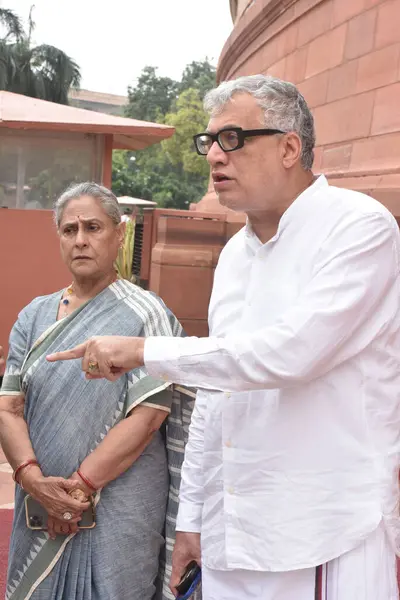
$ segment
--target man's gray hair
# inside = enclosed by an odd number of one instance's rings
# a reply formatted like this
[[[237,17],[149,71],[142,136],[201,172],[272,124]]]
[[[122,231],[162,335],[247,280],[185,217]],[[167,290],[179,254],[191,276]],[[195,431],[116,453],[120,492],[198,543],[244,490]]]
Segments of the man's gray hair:
[[[59,228],[65,208],[71,200],[78,199],[83,196],[88,196],[98,200],[106,213],[115,225],[118,225],[121,221],[121,216],[118,201],[112,191],[105,187],[93,182],[85,182],[77,184],[73,184],[67,188],[54,204],[54,216],[57,228]]]
[[[302,143],[301,163],[304,169],[308,170],[312,168],[314,157],[315,135],[314,120],[310,110],[303,96],[293,84],[271,76],[258,75],[240,77],[234,80],[223,82],[216,88],[207,93],[204,102],[205,110],[212,115],[219,114],[236,93],[248,93],[254,97],[264,112],[265,127],[280,129],[285,132],[296,132]]]

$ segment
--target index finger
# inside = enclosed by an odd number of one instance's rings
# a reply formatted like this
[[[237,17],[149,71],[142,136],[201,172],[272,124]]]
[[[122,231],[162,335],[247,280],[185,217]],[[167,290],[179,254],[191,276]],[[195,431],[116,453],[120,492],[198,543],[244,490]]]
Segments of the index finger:
[[[76,359],[83,358],[85,354],[88,342],[85,342],[72,349],[64,351],[57,352],[49,355],[45,358],[50,362],[53,362],[63,360],[71,360]]]

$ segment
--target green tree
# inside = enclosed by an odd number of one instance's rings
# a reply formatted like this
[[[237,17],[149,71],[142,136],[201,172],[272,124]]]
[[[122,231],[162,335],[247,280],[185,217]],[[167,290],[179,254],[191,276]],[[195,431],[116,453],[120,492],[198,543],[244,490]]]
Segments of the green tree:
[[[20,17],[10,9],[0,8],[0,89],[62,104],[68,104],[68,94],[71,87],[79,87],[80,79],[80,71],[78,65],[66,54],[61,50],[53,46],[45,44],[34,47],[31,42],[31,38],[35,25],[32,16],[32,8],[29,17],[29,25],[28,32],[25,31]]]
[[[203,100],[206,93],[215,86],[216,76],[216,68],[210,63],[208,59],[203,60],[205,61],[194,61],[185,67],[183,72],[181,81],[178,88],[180,93],[190,88],[196,89],[199,93],[200,99]]]
[[[188,174],[199,175],[205,178],[208,176],[209,170],[208,164],[204,159],[195,152],[193,142],[193,135],[204,130],[207,124],[207,118],[204,112],[200,97],[200,93],[197,89],[189,88],[182,92],[176,102],[176,107],[175,112],[168,113],[164,121],[168,125],[174,126],[176,131],[174,136],[162,142],[162,146],[167,158],[173,166],[177,166],[181,165],[184,172]]]
[[[178,90],[178,83],[167,77],[158,77],[156,68],[151,66],[146,66],[142,72],[135,87],[128,87],[128,104],[125,110],[125,115],[131,118],[148,121],[160,121],[169,110]]]
[[[159,207],[183,209],[187,209],[190,203],[198,201],[205,193],[207,180],[201,175],[195,175],[187,173],[183,170],[182,165],[172,165],[161,146],[159,145],[135,153],[116,150],[113,155],[112,189],[117,196],[128,196],[157,201]]]
[[[192,139],[193,135],[204,129],[208,119],[203,110],[202,101],[205,93],[215,85],[215,68],[206,60],[202,62],[191,62],[185,69],[180,82],[175,82],[169,78],[159,77],[154,67],[146,67],[139,78],[137,86],[129,89],[129,103],[126,110],[127,117],[153,120],[174,126],[176,130],[175,135],[161,144],[136,152],[115,151],[113,155],[113,191],[120,196],[125,195],[158,201],[160,207],[185,209],[192,203],[201,199],[207,188],[209,168],[207,162],[195,152]]]

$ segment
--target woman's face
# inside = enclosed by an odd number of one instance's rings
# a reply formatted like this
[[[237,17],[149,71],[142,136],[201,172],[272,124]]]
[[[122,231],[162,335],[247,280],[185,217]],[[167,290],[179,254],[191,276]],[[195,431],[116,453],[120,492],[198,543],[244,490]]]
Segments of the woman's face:
[[[64,210],[59,230],[61,254],[64,262],[76,279],[100,279],[104,276],[109,276],[114,269],[114,262],[117,257],[119,248],[123,240],[125,224],[121,223],[117,227],[106,213],[98,200],[89,196],[83,196],[77,199],[70,200]]]

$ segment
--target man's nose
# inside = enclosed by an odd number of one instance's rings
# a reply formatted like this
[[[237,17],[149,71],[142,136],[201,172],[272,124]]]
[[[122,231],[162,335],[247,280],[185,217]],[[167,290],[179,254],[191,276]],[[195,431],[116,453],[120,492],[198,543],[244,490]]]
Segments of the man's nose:
[[[227,153],[222,150],[217,142],[214,142],[211,147],[207,155],[207,160],[211,167],[215,167],[218,164],[226,164],[228,159]]]

